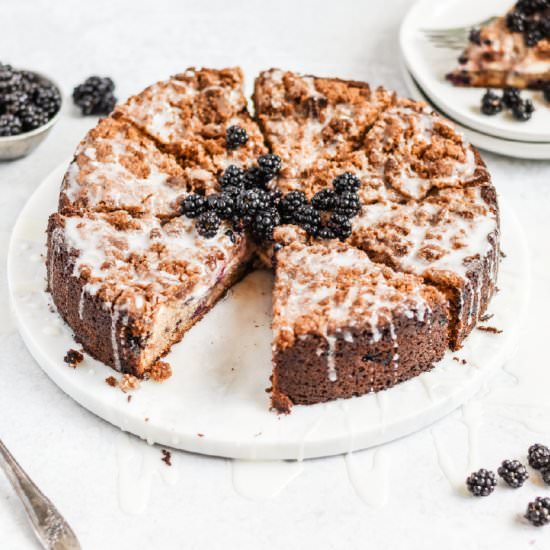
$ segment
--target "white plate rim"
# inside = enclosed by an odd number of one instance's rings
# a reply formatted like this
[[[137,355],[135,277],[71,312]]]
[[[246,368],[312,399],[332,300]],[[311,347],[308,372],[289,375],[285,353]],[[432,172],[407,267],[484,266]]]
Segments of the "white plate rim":
[[[128,408],[113,405],[113,399],[108,403],[100,402],[81,388],[80,371],[61,367],[57,356],[55,363],[44,349],[36,345],[35,336],[29,331],[23,310],[24,306],[17,293],[18,253],[29,217],[34,215],[37,205],[44,208],[41,196],[48,191],[57,190],[60,178],[66,167],[65,163],[46,177],[22,210],[12,232],[8,255],[8,282],[12,308],[21,334],[31,353],[44,371],[62,390],[87,409],[110,423],[149,441],[187,451],[230,458],[267,460],[315,458],[349,452],[378,445],[410,434],[431,424],[459,406],[475,393],[488,377],[495,372],[513,351],[527,306],[530,271],[525,237],[517,219],[508,207],[502,208],[511,238],[507,244],[518,254],[521,270],[517,276],[524,282],[519,292],[509,295],[518,310],[513,327],[502,341],[493,340],[493,336],[477,331],[469,338],[463,351],[465,354],[474,337],[491,351],[493,361],[488,367],[470,368],[454,372],[455,363],[448,357],[433,370],[384,392],[310,407],[296,407],[289,416],[269,416],[269,422],[276,417],[277,430],[264,439],[255,437],[251,432],[247,439],[233,440],[230,433],[219,437],[198,437],[196,431],[180,434],[177,443],[173,438],[173,433],[168,426],[128,416]],[[393,425],[384,412],[384,403],[402,400],[399,396],[407,392],[426,393],[426,383],[438,377],[444,377],[451,368],[453,374],[457,373],[467,381],[422,410],[406,410]],[[380,418],[365,417],[366,405],[374,404],[380,414]],[[101,377],[113,372],[102,364]],[[105,386],[105,396],[116,395]],[[285,430],[293,434],[281,437]],[[266,410],[265,414],[274,415]]]

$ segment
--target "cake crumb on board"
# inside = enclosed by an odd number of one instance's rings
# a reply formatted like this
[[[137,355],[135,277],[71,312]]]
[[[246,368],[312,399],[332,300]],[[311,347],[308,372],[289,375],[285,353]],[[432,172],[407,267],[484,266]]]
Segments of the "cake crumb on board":
[[[168,466],[172,466],[171,457],[171,452],[165,449],[162,449],[161,452],[162,452],[162,456],[161,460]]]
[[[69,349],[64,357],[63,361],[71,368],[76,368],[78,364],[82,362],[84,358],[83,353],[77,350],[73,349]]]

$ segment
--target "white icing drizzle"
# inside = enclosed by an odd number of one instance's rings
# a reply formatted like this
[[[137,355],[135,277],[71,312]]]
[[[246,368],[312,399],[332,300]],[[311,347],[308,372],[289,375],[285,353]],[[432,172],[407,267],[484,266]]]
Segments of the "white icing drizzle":
[[[329,381],[334,382],[338,379],[335,361],[335,354],[337,338],[333,335],[327,335],[326,340],[328,344],[327,358],[328,376]]]
[[[121,371],[121,365],[119,353],[118,341],[116,331],[117,327],[117,323],[119,319],[120,311],[117,307],[113,306],[111,314],[111,341],[113,353],[115,370]]]

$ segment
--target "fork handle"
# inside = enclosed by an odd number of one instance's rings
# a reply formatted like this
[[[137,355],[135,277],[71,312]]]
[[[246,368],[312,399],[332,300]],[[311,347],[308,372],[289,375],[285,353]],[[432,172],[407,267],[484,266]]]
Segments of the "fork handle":
[[[11,484],[23,503],[24,508],[33,528],[35,534],[45,550],[80,550],[79,542],[71,528],[52,503],[40,490],[28,476],[8,450],[0,439],[0,464]]]

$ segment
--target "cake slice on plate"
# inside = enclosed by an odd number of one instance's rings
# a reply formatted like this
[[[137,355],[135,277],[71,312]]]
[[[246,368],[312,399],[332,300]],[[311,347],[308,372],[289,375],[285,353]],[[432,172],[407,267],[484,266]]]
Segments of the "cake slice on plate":
[[[447,346],[447,302],[445,296],[433,287],[424,285],[422,279],[412,275],[397,273],[380,264],[373,263],[364,252],[337,241],[308,245],[296,242],[284,247],[277,252],[275,282],[273,294],[273,352],[272,405],[279,411],[288,412],[293,404],[311,404],[385,389],[431,368],[443,355]]]
[[[539,89],[547,86],[550,82],[550,6],[546,1],[530,0],[520,0],[506,15],[497,18],[487,25],[471,31],[469,43],[459,58],[459,66],[446,76],[448,80],[458,86],[497,88],[510,87]]]
[[[256,159],[267,152],[261,132],[247,111],[247,101],[243,92],[243,74],[239,68],[218,69],[190,69],[167,80],[152,85],[117,108],[114,115],[129,120],[157,142],[162,149],[175,155],[183,167],[185,177],[194,188],[210,192],[219,188],[218,179],[228,166],[233,165],[245,169],[253,165]]]
[[[56,213],[50,217],[48,229],[48,286],[58,311],[75,333],[75,337],[92,356],[121,372],[143,376],[159,358],[181,339],[184,333],[208,311],[231,285],[243,274],[252,253],[247,239],[222,228],[214,238],[202,239],[196,232],[193,221],[179,216],[164,224],[155,216],[133,217],[125,211],[108,213],[88,213],[81,216],[66,216]]]

